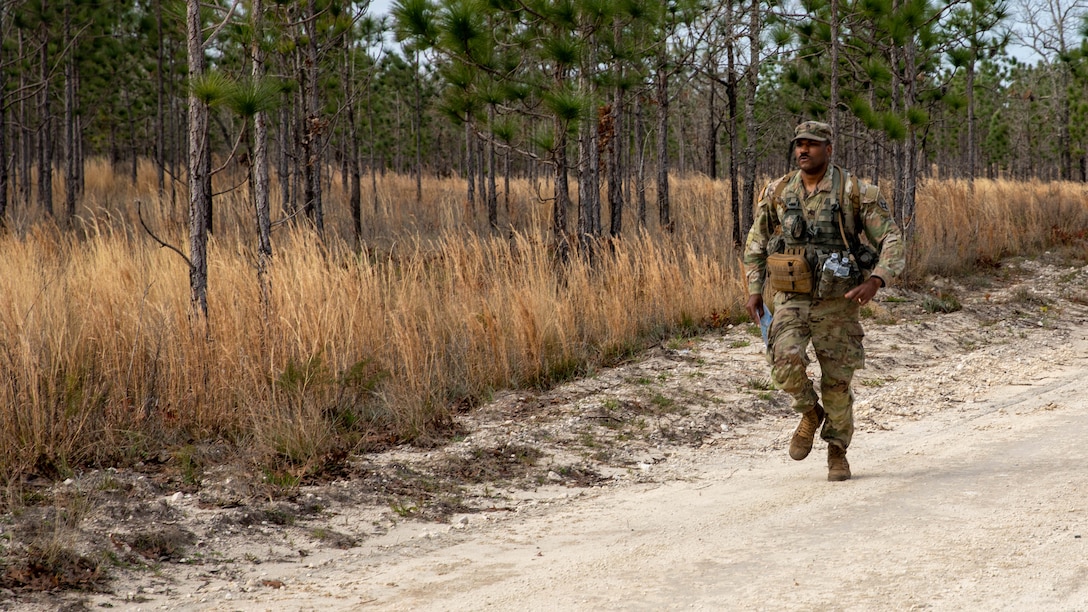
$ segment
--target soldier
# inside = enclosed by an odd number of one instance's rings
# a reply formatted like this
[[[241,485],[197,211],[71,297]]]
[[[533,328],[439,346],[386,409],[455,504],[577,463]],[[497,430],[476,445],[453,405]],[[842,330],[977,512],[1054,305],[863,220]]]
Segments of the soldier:
[[[905,259],[903,240],[877,187],[866,184],[829,161],[832,153],[832,131],[826,123],[807,121],[796,127],[792,150],[800,169],[769,183],[762,195],[743,255],[749,294],[746,309],[753,320],[760,320],[766,307],[763,296],[766,279],[774,295],[770,328],[767,335],[767,355],[775,385],[793,396],[793,409],[803,416],[791,440],[789,454],[795,460],[803,460],[811,450],[815,433],[822,423],[821,437],[828,443],[828,481],[842,481],[852,477],[846,454],[854,430],[852,380],[855,370],[864,367],[863,331],[859,321],[859,311],[875,294],[903,271]],[[819,396],[805,369],[809,362],[807,347],[811,341],[821,368]]]

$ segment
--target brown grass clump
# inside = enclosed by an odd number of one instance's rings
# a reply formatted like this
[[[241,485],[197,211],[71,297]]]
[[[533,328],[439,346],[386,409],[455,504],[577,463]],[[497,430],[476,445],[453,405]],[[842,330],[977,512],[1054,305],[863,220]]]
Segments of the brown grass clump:
[[[139,228],[134,201],[142,200],[146,219],[160,237],[180,247],[186,244],[185,207],[155,193],[151,167],[143,165],[136,185],[94,164],[88,168],[87,197],[72,231],[22,218],[0,241],[6,272],[0,279],[0,363],[7,374],[0,390],[0,474],[61,476],[78,464],[130,464],[202,440],[227,440],[290,482],[325,469],[347,453],[401,440],[424,440],[444,431],[453,410],[479,403],[500,388],[549,385],[626,356],[655,340],[740,317],[746,290],[731,237],[726,185],[703,178],[676,179],[673,191],[676,233],[659,233],[654,208],[649,228],[638,228],[630,204],[622,238],[558,263],[551,248],[549,186],[515,180],[508,200],[499,192],[501,233],[488,233],[481,204],[466,206],[462,180],[427,179],[420,204],[410,177],[381,177],[376,207],[364,178],[362,249],[354,246],[344,192],[336,175],[327,191],[327,234],[322,240],[304,222],[279,226],[274,235],[271,310],[262,311],[255,271],[253,224],[246,194],[238,190],[217,198],[210,261],[208,334],[195,326],[189,309],[187,268],[180,257],[150,240]],[[1088,220],[1088,199],[1080,186],[976,181],[973,195],[959,182],[929,182],[920,190],[912,272],[948,272],[1063,242],[1075,245]]]
[[[921,273],[951,274],[994,265],[1004,257],[1036,253],[1052,247],[1070,247],[1083,253],[1088,225],[1088,185],[1068,182],[1062,183],[1022,182],[976,179],[973,193],[965,180],[928,181],[919,192],[917,200],[917,235],[912,250],[912,269]]]

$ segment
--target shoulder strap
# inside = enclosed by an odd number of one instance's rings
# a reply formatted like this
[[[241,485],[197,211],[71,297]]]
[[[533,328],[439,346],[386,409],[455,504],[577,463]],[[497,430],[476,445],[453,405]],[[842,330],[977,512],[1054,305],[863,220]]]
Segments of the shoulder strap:
[[[774,206],[774,202],[781,199],[781,196],[786,187],[799,172],[799,170],[795,170],[788,173],[779,180],[770,199],[771,210],[776,210]],[[767,234],[770,235],[774,229],[769,225],[771,224],[770,213],[766,217],[768,226],[767,229]]]
[[[847,223],[845,219],[844,206],[840,205],[838,209],[839,213],[839,228],[843,243],[849,251],[855,251],[859,241],[856,234],[856,223]],[[833,177],[832,193],[837,195],[839,202],[845,202],[845,182],[839,177],[845,172],[840,168],[832,165]],[[851,212],[851,222],[856,217],[860,209],[860,199],[858,178],[850,174],[850,180],[852,189],[851,200],[853,205]],[[845,231],[846,226],[850,227],[849,232]]]

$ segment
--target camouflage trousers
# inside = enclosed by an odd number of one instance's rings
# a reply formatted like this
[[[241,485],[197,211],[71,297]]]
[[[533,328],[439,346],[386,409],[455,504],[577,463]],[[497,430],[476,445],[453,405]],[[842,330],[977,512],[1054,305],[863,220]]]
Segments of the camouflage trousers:
[[[808,295],[780,292],[775,297],[767,354],[774,384],[792,396],[794,410],[800,413],[808,412],[821,399],[827,416],[821,431],[821,438],[829,442],[835,442],[845,449],[849,446],[854,430],[852,380],[855,370],[864,368],[863,330],[859,321],[859,305],[843,298],[817,299]],[[821,368],[819,397],[806,370],[810,361],[807,350],[810,341]]]

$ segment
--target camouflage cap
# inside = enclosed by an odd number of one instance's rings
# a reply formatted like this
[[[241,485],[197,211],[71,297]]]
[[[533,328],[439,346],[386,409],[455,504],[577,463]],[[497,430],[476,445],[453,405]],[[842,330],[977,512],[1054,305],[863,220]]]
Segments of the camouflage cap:
[[[793,140],[804,139],[823,142],[830,142],[832,139],[832,131],[830,126],[826,123],[814,121],[805,121],[798,125],[795,130],[795,136]]]

